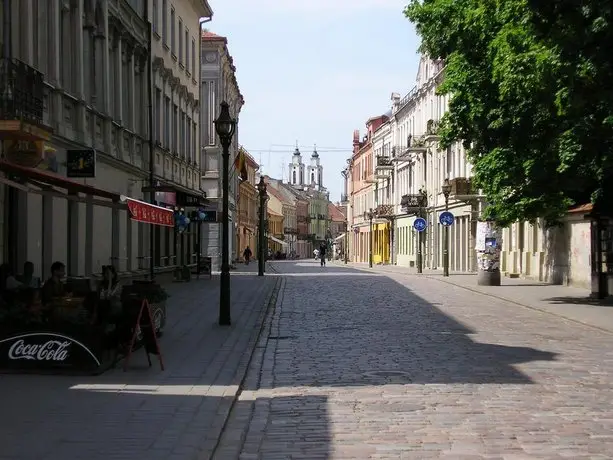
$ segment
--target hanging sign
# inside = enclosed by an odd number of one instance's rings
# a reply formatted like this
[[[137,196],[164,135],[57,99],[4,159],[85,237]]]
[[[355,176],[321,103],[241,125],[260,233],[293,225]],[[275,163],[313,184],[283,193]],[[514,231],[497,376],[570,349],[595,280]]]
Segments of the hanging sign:
[[[172,209],[168,209],[138,200],[122,196],[120,200],[126,202],[131,215],[132,220],[140,222],[163,226],[172,227],[174,226],[174,218]]]

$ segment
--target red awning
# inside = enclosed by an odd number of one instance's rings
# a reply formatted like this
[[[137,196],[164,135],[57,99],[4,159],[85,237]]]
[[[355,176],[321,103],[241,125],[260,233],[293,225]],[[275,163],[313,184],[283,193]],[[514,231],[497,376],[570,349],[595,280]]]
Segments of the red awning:
[[[95,196],[109,199],[115,201],[119,199],[119,194],[100,189],[91,185],[83,184],[66,178],[58,174],[40,169],[22,166],[0,160],[0,170],[10,174],[18,175],[26,179],[30,179],[53,186],[65,189],[69,192]]]
[[[174,214],[172,210],[138,200],[123,196],[121,196],[121,201],[126,202],[131,215],[131,218],[136,221],[150,224],[170,227],[174,226]]]

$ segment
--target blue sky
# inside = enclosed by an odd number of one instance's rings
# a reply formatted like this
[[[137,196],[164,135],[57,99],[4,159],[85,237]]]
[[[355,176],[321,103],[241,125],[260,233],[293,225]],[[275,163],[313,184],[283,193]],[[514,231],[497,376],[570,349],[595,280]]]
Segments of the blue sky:
[[[228,45],[236,66],[238,83],[246,101],[240,116],[239,141],[261,163],[266,174],[287,179],[287,168],[295,143],[299,142],[304,159],[308,164],[313,144],[317,144],[324,169],[324,184],[330,191],[332,201],[339,200],[342,189],[341,171],[351,153],[353,129],[360,129],[364,133],[366,119],[386,112],[391,105],[390,96],[392,92],[406,93],[414,86],[419,58],[417,51],[419,43],[413,26],[402,13],[406,0],[212,0],[213,21],[205,25],[210,30],[229,39]]]

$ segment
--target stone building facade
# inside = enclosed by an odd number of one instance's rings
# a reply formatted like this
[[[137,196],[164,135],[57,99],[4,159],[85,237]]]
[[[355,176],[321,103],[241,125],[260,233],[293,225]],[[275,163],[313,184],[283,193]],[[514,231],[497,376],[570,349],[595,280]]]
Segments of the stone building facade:
[[[18,271],[26,260],[34,262],[36,276],[47,276],[52,261],[64,261],[70,275],[86,275],[100,271],[102,265],[112,263],[122,272],[145,270],[152,264],[166,266],[189,261],[195,237],[189,232],[178,240],[171,226],[151,232],[151,225],[133,221],[122,200],[124,196],[148,201],[152,192],[143,190],[149,183],[149,171],[153,168],[155,183],[164,186],[173,197],[200,196],[199,159],[199,76],[194,67],[192,44],[199,31],[199,18],[213,16],[207,3],[180,0],[9,0],[10,11],[1,11],[1,15],[11,14],[10,29],[4,31],[2,48],[6,58],[21,69],[33,69],[41,74],[41,125],[48,127],[48,134],[38,138],[40,148],[38,161],[8,161],[6,135],[0,170],[4,172],[0,189],[0,205],[4,210],[0,256]],[[93,157],[94,173],[68,179],[68,152],[87,152],[90,161]],[[155,92],[153,101],[154,151],[150,156],[149,142],[147,65],[152,62]],[[157,256],[154,261],[149,249],[151,234],[155,239]],[[152,55],[149,61],[149,21],[152,25]]]

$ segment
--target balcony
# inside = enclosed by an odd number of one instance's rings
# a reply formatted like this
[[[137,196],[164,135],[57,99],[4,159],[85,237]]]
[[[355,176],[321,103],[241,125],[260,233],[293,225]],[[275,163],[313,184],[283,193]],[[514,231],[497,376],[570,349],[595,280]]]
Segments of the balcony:
[[[295,228],[288,227],[284,227],[283,232],[287,235],[294,235],[298,233],[297,229]]]
[[[408,146],[405,152],[424,153],[428,150],[426,146],[427,140],[427,136],[409,136],[407,140],[408,142]]]
[[[404,195],[402,196],[400,205],[403,213],[410,214],[417,214],[423,209],[427,207],[427,197],[425,194],[421,193],[422,194]]]
[[[377,156],[376,159],[376,166],[375,170],[378,171],[389,170],[393,170],[394,168],[392,160],[392,158],[387,156]]]
[[[384,218],[388,219],[393,217],[395,213],[394,212],[394,206],[390,204],[383,204],[378,206],[377,206],[375,210],[374,211],[375,215],[379,218]]]
[[[474,192],[470,178],[462,177],[458,177],[450,180],[451,188],[451,196],[462,195],[470,195],[474,194]]]
[[[438,134],[440,122],[432,119],[431,119],[427,121],[427,125],[425,139],[427,142],[437,141],[441,138]]]
[[[51,129],[43,125],[44,91],[44,78],[42,73],[18,60],[10,58],[0,58],[0,138],[33,142],[50,139]]]
[[[340,202],[344,204],[348,203],[349,201],[349,199],[348,194],[341,194],[341,197]]]

